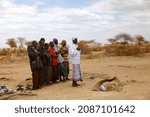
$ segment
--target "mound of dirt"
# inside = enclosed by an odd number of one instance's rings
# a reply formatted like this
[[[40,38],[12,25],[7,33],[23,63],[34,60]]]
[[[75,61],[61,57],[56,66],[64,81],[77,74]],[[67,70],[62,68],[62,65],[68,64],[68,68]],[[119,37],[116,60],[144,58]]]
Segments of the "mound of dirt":
[[[94,85],[93,90],[94,91],[122,91],[123,89],[124,83],[121,83],[117,77],[114,77],[110,79],[105,79],[101,80]]]

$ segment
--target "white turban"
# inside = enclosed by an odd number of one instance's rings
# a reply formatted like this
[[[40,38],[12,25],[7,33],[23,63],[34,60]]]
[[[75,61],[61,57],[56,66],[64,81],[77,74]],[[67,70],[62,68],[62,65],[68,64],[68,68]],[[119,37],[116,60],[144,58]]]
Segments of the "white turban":
[[[76,38],[77,40],[77,37],[73,37],[72,40],[73,42]]]

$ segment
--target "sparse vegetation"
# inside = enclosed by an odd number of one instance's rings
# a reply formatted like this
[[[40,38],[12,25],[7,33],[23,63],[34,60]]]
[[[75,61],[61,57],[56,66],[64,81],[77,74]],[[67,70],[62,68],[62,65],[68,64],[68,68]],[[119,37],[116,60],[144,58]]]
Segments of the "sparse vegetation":
[[[24,47],[24,43],[26,42],[26,39],[22,37],[18,37],[18,40],[17,38],[19,45],[19,47],[22,48]]]
[[[132,36],[126,33],[121,33],[111,38],[108,39],[108,40],[110,44],[102,45],[94,40],[83,40],[79,41],[79,46],[81,49],[81,54],[83,54],[82,58],[86,59],[90,59],[101,58],[99,57],[103,54],[111,56],[137,56],[142,55],[145,53],[150,53],[150,42],[145,39],[142,35],[137,35],[132,37]],[[32,41],[26,41],[26,39],[21,37],[20,37],[15,40],[16,39],[12,38],[8,39],[6,43],[7,44],[11,47],[9,48],[5,48],[0,50],[0,56],[9,56],[13,55],[18,56],[27,55],[27,51],[25,47],[24,49],[24,45],[29,46],[31,45]],[[19,43],[19,48],[17,48],[17,42]],[[17,39],[18,41],[16,41]]]
[[[27,55],[27,51],[26,48],[3,48],[5,49],[0,49],[0,56],[9,56],[10,58],[11,55],[20,56],[26,56]]]
[[[90,40],[88,41],[82,40],[79,42],[79,46],[81,49],[81,54],[89,54],[93,51],[100,51],[104,50],[104,46],[101,46],[101,44],[97,42],[94,41],[96,40]]]
[[[17,46],[16,42],[14,38],[11,38],[7,40],[6,45],[7,43],[10,47],[11,48],[16,48]]]
[[[0,49],[0,56],[9,56],[7,55],[11,56],[11,53],[9,48],[3,48],[5,49]]]
[[[27,46],[31,46],[32,45],[32,41],[26,41],[25,44]]]
[[[126,45],[131,43],[132,41],[133,43],[133,39],[129,34],[125,33],[121,33],[115,36],[116,43],[117,42],[122,45]]]
[[[133,56],[144,55],[142,54],[146,53],[150,52],[150,46],[149,42],[145,41],[144,37],[140,35],[135,36],[135,41],[133,36],[132,38],[129,34],[123,33],[120,34],[115,36],[115,38],[108,39],[108,40],[111,44],[107,46],[106,47],[105,54],[108,55],[123,56]]]
[[[106,49],[105,54],[108,55],[124,56],[137,56],[142,54],[142,52],[139,46],[135,45],[128,45],[124,46],[120,45],[110,45],[106,47]]]
[[[90,42],[87,41],[79,41],[79,44],[78,44],[81,50],[81,54],[89,54],[90,52],[90,50],[87,44]]]

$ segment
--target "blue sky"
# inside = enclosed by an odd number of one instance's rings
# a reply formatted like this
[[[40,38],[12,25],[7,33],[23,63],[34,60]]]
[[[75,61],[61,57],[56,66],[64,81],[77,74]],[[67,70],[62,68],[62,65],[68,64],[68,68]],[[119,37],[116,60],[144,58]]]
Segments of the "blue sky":
[[[46,42],[51,41],[54,37],[59,39],[59,41],[66,39],[69,44],[71,42],[71,38],[75,36],[79,38],[79,40],[87,40],[94,39],[101,43],[107,43],[107,39],[111,38],[117,34],[122,33],[128,33],[132,36],[138,35],[142,35],[148,40],[150,40],[150,1],[146,0],[0,0],[0,47],[4,47],[7,39],[10,38],[24,37],[28,40],[38,40],[42,37],[46,38]]]
[[[43,2],[46,3],[40,6],[46,7],[50,7],[59,6],[67,8],[76,8],[83,7],[90,4],[91,2],[91,0],[38,0]],[[17,4],[22,4],[31,5],[36,3],[36,0],[15,0],[13,1]]]

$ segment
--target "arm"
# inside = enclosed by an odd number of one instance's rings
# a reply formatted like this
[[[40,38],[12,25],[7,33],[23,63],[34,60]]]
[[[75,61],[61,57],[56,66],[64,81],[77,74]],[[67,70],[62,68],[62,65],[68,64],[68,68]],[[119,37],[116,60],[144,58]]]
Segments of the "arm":
[[[68,53],[68,48],[61,48],[61,54],[62,56]]]
[[[52,59],[53,58],[57,58],[59,56],[51,54]]]
[[[79,52],[78,50],[71,47],[70,46],[69,51],[70,56],[74,57],[75,56],[79,54],[80,54],[80,50]]]
[[[28,52],[29,58],[33,60],[37,59],[37,54],[35,50],[34,52],[34,48],[30,47],[28,47]]]

